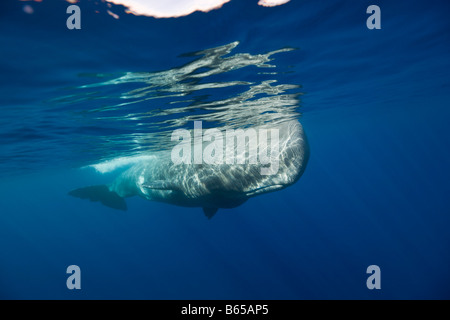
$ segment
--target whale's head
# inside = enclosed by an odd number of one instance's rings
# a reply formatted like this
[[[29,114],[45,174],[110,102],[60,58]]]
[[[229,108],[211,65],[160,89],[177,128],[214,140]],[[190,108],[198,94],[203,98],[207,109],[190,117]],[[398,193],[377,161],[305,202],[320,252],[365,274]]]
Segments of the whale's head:
[[[310,150],[308,142],[302,126],[298,121],[291,120],[276,126],[278,133],[277,147],[278,151],[270,162],[265,166],[260,171],[253,170],[253,179],[254,183],[251,183],[245,193],[248,198],[256,195],[283,189],[297,182],[304,172],[309,159]]]

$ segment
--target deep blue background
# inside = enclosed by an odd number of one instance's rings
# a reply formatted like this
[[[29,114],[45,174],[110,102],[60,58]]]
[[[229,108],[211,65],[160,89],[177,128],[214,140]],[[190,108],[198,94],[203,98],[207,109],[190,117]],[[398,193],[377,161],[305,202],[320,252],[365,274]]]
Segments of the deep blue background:
[[[450,299],[450,202],[449,197],[450,129],[449,125],[450,7],[448,1],[296,1],[275,8],[262,8],[255,1],[233,1],[218,10],[175,19],[157,19],[121,14],[118,21],[106,14],[103,7],[91,1],[81,1],[82,30],[66,30],[66,2],[45,1],[31,4],[35,13],[29,16],[22,11],[23,1],[2,1],[0,13],[0,105],[2,111],[0,121],[0,298],[39,298],[236,299],[314,299],[318,298],[367,299]],[[283,77],[284,83],[302,84],[302,119],[311,147],[311,157],[305,174],[297,184],[282,191],[254,198],[236,209],[219,211],[213,219],[207,220],[199,209],[181,208],[134,198],[128,201],[129,209],[126,213],[116,212],[99,204],[68,197],[67,192],[76,187],[108,181],[113,177],[75,168],[89,159],[73,151],[84,134],[69,119],[63,107],[52,109],[44,102],[54,97],[60,88],[83,84],[86,80],[76,75],[83,73],[165,70],[184,63],[178,55],[225,44],[239,40],[238,52],[262,53],[288,46],[301,49],[277,57],[277,64],[290,70]],[[66,267],[72,264],[80,265],[82,272],[82,291],[71,291],[66,288]],[[366,7],[378,3],[382,13],[382,30],[367,30]],[[382,290],[366,289],[366,267],[372,264],[380,265]],[[113,12],[120,13],[121,7],[112,7]]]

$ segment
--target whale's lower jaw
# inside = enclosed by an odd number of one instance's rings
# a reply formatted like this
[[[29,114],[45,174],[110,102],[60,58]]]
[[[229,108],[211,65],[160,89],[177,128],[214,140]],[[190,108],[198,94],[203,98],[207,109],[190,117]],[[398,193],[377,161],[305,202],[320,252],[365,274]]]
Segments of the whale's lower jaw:
[[[252,197],[255,196],[259,194],[271,192],[275,191],[280,190],[286,187],[286,186],[279,184],[275,185],[267,186],[259,188],[247,192],[244,194],[248,197]]]

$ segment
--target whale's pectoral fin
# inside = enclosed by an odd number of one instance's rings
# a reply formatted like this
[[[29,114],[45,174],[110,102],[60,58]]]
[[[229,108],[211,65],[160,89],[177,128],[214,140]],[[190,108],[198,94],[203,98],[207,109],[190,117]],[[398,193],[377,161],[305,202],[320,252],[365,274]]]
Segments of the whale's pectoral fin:
[[[203,211],[205,215],[208,219],[210,219],[215,215],[218,210],[218,208],[215,208],[203,207]]]
[[[121,197],[115,192],[109,190],[108,186],[104,185],[99,185],[95,186],[92,186],[76,189],[69,192],[69,195],[79,198],[84,199],[88,199],[95,202],[99,201],[104,205],[116,209],[126,211],[127,207],[125,200]]]
[[[169,181],[161,180],[157,180],[150,183],[142,185],[143,187],[148,189],[163,190],[174,190],[172,191],[180,190],[179,186]]]

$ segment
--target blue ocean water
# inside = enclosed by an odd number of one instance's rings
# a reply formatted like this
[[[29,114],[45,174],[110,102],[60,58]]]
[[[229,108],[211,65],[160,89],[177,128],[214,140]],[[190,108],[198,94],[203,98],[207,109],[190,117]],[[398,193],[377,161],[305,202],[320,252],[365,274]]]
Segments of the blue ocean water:
[[[162,19],[126,14],[123,7],[92,1],[80,1],[82,30],[67,30],[67,1],[2,1],[0,8],[0,125],[0,299],[450,299],[450,202],[449,198],[450,128],[448,124],[450,95],[450,4],[446,1],[295,1],[273,8],[258,6],[256,1],[231,1],[218,10],[175,18]],[[162,147],[160,136],[181,118],[188,127],[192,118],[216,115],[204,106],[213,102],[225,103],[263,83],[281,92],[258,91],[247,100],[233,100],[237,105],[269,97],[271,105],[279,98],[289,102],[276,107],[299,113],[312,150],[308,166],[300,181],[284,190],[255,197],[237,208],[221,210],[209,221],[199,208],[183,208],[136,198],[127,199],[128,212],[119,212],[95,203],[70,197],[67,193],[77,187],[110,182],[116,173],[100,173],[85,166]],[[249,59],[243,67],[223,71],[224,61],[216,58],[205,70],[217,69],[217,73],[194,82],[192,73],[154,85],[155,74],[167,76],[201,57],[198,52],[232,44],[237,44],[224,57],[258,56],[286,48],[270,57],[271,69]],[[73,264],[81,267],[81,290],[66,289],[66,267]],[[381,30],[368,30],[366,8],[373,3],[381,8]],[[381,290],[369,290],[366,285],[368,265],[378,265],[381,270]],[[298,109],[288,109],[296,101]],[[120,16],[116,20],[107,10]]]

